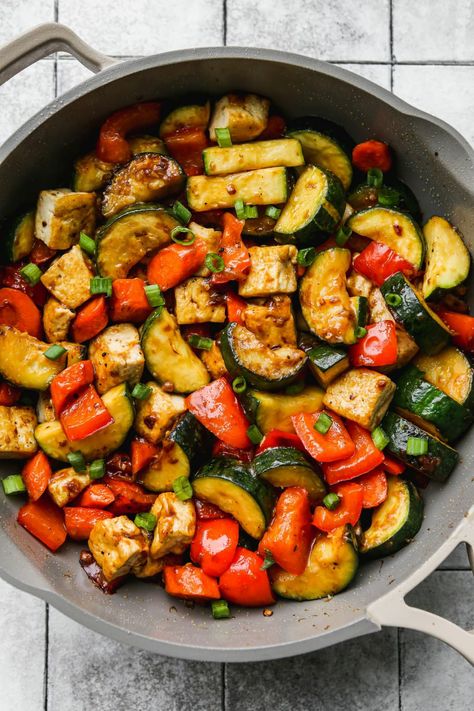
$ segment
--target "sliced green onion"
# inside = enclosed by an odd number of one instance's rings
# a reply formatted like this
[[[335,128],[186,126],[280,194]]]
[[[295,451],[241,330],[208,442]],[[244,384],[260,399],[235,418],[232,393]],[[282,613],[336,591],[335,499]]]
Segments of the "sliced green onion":
[[[215,132],[217,140],[219,147],[228,147],[232,146],[232,142],[229,128],[215,128]]]
[[[340,501],[340,498],[336,493],[332,492],[330,493],[329,493],[323,498],[322,502],[325,507],[330,510],[334,510],[338,506]]]
[[[261,570],[265,570],[269,568],[276,563],[271,552],[267,549],[265,549],[265,556],[264,561],[261,567],[260,568]]]
[[[232,383],[232,387],[233,389],[236,394],[240,394],[246,391],[247,387],[247,383],[245,378],[243,376],[239,376],[234,379]]]
[[[155,308],[159,306],[163,306],[165,303],[165,301],[159,286],[156,284],[145,285],[144,289],[148,302],[151,307]]]
[[[301,381],[290,385],[285,388],[285,394],[290,395],[296,395],[303,391],[305,385],[304,381]]]
[[[95,276],[90,281],[90,290],[91,294],[104,294],[109,298],[112,294],[112,278],[99,277]]]
[[[392,188],[388,187],[383,187],[378,190],[378,204],[388,207],[395,207],[399,205],[400,199],[400,193],[396,190]]]
[[[150,396],[152,392],[152,388],[145,384],[141,383],[137,383],[134,387],[131,393],[132,397],[139,400],[146,400]]]
[[[22,493],[26,492],[26,487],[21,475],[19,474],[13,474],[4,478],[2,481],[4,492],[7,495]]]
[[[72,468],[77,472],[82,472],[86,471],[86,465],[84,457],[81,451],[73,451],[68,454],[67,458]]]
[[[418,437],[408,437],[406,448],[406,454],[413,456],[420,456],[426,454],[428,451],[428,440],[424,438]]]
[[[302,266],[307,267],[313,263],[316,256],[316,251],[314,247],[310,247],[303,249],[299,250],[297,256],[297,263]]]
[[[363,327],[358,326],[355,330],[355,335],[357,339],[360,339],[366,336],[367,334],[367,329]]]
[[[157,517],[153,513],[149,512],[143,512],[137,514],[134,519],[135,525],[151,533],[155,528],[157,523]]]
[[[281,209],[276,207],[277,206],[268,206],[265,211],[265,215],[273,219],[278,219],[281,213]]]
[[[237,218],[242,220],[245,219],[246,215],[246,206],[243,200],[239,199],[235,201],[234,206]]]
[[[92,462],[89,467],[89,475],[92,480],[101,479],[105,474],[105,459],[97,459]]]
[[[226,600],[213,600],[212,603],[212,614],[214,619],[223,619],[230,618],[231,615],[229,606]]]
[[[333,422],[332,418],[326,413],[321,412],[318,417],[314,425],[314,429],[321,434],[326,434],[332,426]]]
[[[83,232],[81,232],[80,235],[79,244],[80,248],[90,256],[95,256],[96,250],[96,243],[94,239],[93,239]]]
[[[382,450],[386,447],[390,440],[386,433],[381,426],[379,426],[373,430],[371,434],[374,443],[377,449]]]
[[[258,210],[257,206],[250,206],[248,204],[245,208],[245,218],[248,219],[253,219],[258,217]]]
[[[44,352],[44,356],[50,360],[55,361],[59,359],[63,354],[67,352],[67,349],[62,346],[58,344],[53,344]]]
[[[184,501],[192,498],[193,494],[193,490],[188,478],[184,476],[180,476],[173,481],[173,488],[174,492],[179,499]]]
[[[177,201],[173,204],[172,211],[176,218],[185,225],[186,225],[190,222],[192,214],[190,210],[186,207],[179,201]]]
[[[372,187],[379,188],[383,185],[383,173],[380,169],[376,168],[368,169],[367,176],[367,184]]]
[[[260,444],[263,438],[263,435],[259,429],[255,424],[252,424],[247,430],[247,434],[251,442],[256,445]]]
[[[170,236],[172,241],[183,246],[189,246],[193,244],[197,236],[187,227],[180,225],[174,227],[171,231]],[[180,238],[179,235],[183,234],[190,235],[186,238]]]
[[[196,334],[191,334],[188,339],[188,343],[193,347],[197,349],[209,351],[212,347],[214,342],[211,338],[200,336]]]
[[[342,225],[337,231],[335,239],[337,246],[342,247],[345,245],[352,233],[351,228],[346,225]]]
[[[402,303],[402,299],[400,295],[393,293],[389,293],[385,295],[385,299],[386,303],[390,306],[396,307],[400,305]]]
[[[214,273],[219,273],[225,270],[225,264],[223,259],[218,253],[211,252],[206,255],[205,261],[205,265],[210,271]]]
[[[41,269],[37,265],[32,263],[29,263],[20,269],[20,273],[30,284],[34,286],[39,282],[42,275]]]

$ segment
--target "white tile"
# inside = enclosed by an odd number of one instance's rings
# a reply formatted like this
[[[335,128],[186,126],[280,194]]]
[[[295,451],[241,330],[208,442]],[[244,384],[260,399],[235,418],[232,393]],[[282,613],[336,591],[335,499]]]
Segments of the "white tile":
[[[1,109],[0,132],[0,142],[4,141],[16,129],[35,113],[44,107],[54,96],[54,61],[43,60],[29,67],[0,87],[0,103]]]
[[[389,0],[366,0],[362,3],[354,4],[353,0],[328,0],[316,3],[312,0],[294,0],[283,2],[272,0],[227,0],[227,44],[279,49],[304,54],[321,59],[349,61],[384,61],[389,59]]]
[[[386,64],[344,64],[339,66],[353,72],[387,89],[390,89],[390,66]]]
[[[10,41],[23,32],[40,23],[51,22],[54,20],[54,0],[0,0],[0,44]]]
[[[440,0],[417,2],[410,0],[393,0],[394,55],[398,61],[410,61],[455,60],[459,61],[474,60],[474,48],[472,40],[474,32],[474,3],[470,0]]]
[[[73,88],[80,83],[93,75],[94,74],[75,59],[64,59],[58,58],[57,77],[57,86],[58,96]]]
[[[223,44],[223,0],[172,0],[135,0],[129,3],[112,0],[101,0],[99,4],[96,0],[60,0],[59,9],[59,21],[69,25],[85,40],[98,49],[114,56],[131,56],[152,54],[182,48]]]
[[[1,606],[0,623],[0,662],[1,676],[0,709],[14,709],[29,711],[43,711],[44,705],[43,691],[44,681],[45,627],[45,603],[19,590],[0,580],[0,602]]]

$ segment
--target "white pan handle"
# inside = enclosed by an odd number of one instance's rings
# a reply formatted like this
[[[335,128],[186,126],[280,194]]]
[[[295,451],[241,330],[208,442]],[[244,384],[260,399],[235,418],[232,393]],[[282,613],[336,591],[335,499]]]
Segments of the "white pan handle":
[[[40,59],[58,51],[65,51],[73,56],[89,69],[96,73],[116,63],[114,59],[96,50],[86,43],[67,26],[57,23],[47,23],[38,26],[22,34],[12,41],[0,48],[0,85],[4,83],[22,70]]]
[[[379,626],[393,626],[411,629],[427,633],[445,642],[464,656],[474,666],[474,630],[467,631],[442,617],[427,611],[407,605],[404,599],[407,593],[415,587],[434,569],[433,564],[437,567],[460,542],[467,542],[471,566],[474,573],[474,506],[469,513],[450,538],[440,547],[435,556],[426,563],[421,565],[412,576],[370,605],[367,609],[368,617]]]

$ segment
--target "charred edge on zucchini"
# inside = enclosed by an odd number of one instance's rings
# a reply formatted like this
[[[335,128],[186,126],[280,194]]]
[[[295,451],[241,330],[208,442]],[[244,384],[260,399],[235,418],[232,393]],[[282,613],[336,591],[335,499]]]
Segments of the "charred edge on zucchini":
[[[326,490],[325,484],[320,476],[310,464],[302,452],[292,447],[276,447],[267,449],[255,457],[252,463],[252,467],[256,476],[266,481],[273,486],[281,488],[294,486],[298,486],[307,490],[308,494],[313,502],[318,502],[325,496]]]

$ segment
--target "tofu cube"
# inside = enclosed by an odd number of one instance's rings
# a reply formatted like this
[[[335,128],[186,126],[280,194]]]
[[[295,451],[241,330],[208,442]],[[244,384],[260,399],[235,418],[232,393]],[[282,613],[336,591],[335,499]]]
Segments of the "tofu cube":
[[[43,310],[43,326],[47,340],[52,343],[56,343],[67,339],[70,325],[75,316],[75,312],[63,304],[54,297],[50,297],[46,303]]]
[[[323,399],[324,405],[340,415],[356,422],[365,428],[371,430],[379,425],[389,406],[395,392],[396,386],[386,375],[364,368],[348,370],[329,385]]]
[[[41,191],[38,200],[35,224],[35,233],[37,238],[41,240],[51,249],[66,250],[78,242],[81,230],[87,234],[93,234],[95,229],[96,197],[93,192],[73,192],[68,189],[58,189]]]
[[[174,492],[166,492],[159,495],[152,506],[151,511],[157,519],[153,540],[151,544],[150,551],[153,558],[158,559],[169,553],[179,554],[184,552],[193,539],[196,526],[196,517],[194,504],[191,500],[181,501]]]
[[[175,298],[176,302],[175,311],[178,324],[189,324],[213,322],[216,323],[223,323],[226,318],[225,298],[222,293],[217,292],[206,278],[198,277],[191,277],[175,288]]]
[[[270,103],[268,99],[252,94],[241,96],[233,94],[228,94],[221,98],[215,105],[209,128],[210,140],[217,141],[215,128],[228,128],[233,142],[243,142],[251,140],[260,135],[267,126]]]
[[[153,577],[160,573],[163,569],[166,563],[166,560],[162,558],[160,559],[153,559],[149,552],[145,563],[142,567],[138,566],[134,566],[133,573],[139,578],[144,578]]]
[[[217,253],[219,248],[222,235],[222,232],[211,228],[207,228],[195,222],[190,222],[188,226],[200,241],[204,243],[207,252]],[[205,264],[203,263],[201,267],[195,272],[195,276],[207,277],[211,276],[211,272]]]
[[[75,309],[90,298],[90,280],[94,275],[89,263],[80,247],[76,245],[53,262],[40,279],[43,284],[57,300],[70,309]]]
[[[271,348],[283,346],[292,346],[296,347],[297,343],[295,323],[292,310],[291,299],[285,295],[276,295],[258,303],[249,303],[243,313],[244,324],[247,329],[253,332],[257,338]]]
[[[144,356],[140,344],[139,333],[135,326],[127,323],[122,323],[108,327],[92,340],[89,346],[89,357],[93,363],[98,393],[103,394],[116,385],[126,382],[133,386],[140,381],[144,367]]]
[[[250,271],[245,281],[239,283],[239,295],[245,297],[260,297],[269,296],[279,293],[294,293],[297,288],[297,281],[295,267],[297,259],[297,248],[293,245],[282,245],[278,246],[253,247],[249,248],[251,263]]]
[[[127,574],[142,569],[146,565],[149,546],[147,538],[140,528],[135,525],[126,515],[98,521],[93,528],[88,541],[89,548],[97,563],[102,569],[105,578],[109,581]]]
[[[395,321],[386,303],[381,291],[376,287],[372,289],[368,298],[368,303],[370,311],[370,323],[376,323],[382,321]]]
[[[178,395],[172,395],[163,391],[155,382],[152,381],[146,384],[152,389],[151,395],[146,399],[137,402],[137,409],[134,426],[138,434],[142,436],[150,442],[156,444],[162,440],[166,432],[172,425],[177,417],[185,411],[185,403],[184,398]]]
[[[30,407],[12,406],[0,406],[0,459],[18,459],[25,458],[35,453],[37,449],[37,445],[34,433],[37,423],[37,419],[34,409]]]
[[[361,296],[368,298],[373,287],[373,283],[368,279],[354,270],[352,270],[349,274],[347,278],[347,288],[349,295],[354,297]]]
[[[48,485],[48,491],[55,503],[61,508],[67,505],[74,499],[90,484],[91,480],[88,473],[84,472],[77,472],[71,467],[57,471],[53,476]]]
[[[220,348],[217,342],[215,340],[210,350],[202,350],[200,354],[201,359],[211,376],[212,380],[228,375],[228,372],[224,362]]]

